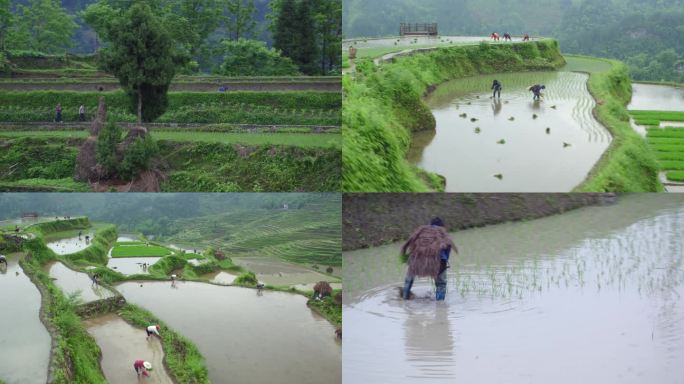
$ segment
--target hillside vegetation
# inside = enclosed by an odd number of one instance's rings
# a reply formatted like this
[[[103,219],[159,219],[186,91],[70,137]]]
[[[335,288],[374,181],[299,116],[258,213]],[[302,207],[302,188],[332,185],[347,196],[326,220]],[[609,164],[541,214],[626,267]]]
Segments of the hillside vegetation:
[[[219,249],[229,257],[252,256],[273,257],[288,261],[308,264],[341,265],[341,195],[331,195],[329,199],[310,203],[299,209],[260,209],[238,210],[228,213],[204,217],[181,219],[172,223],[177,233],[164,237],[165,241],[186,244],[201,244]]]

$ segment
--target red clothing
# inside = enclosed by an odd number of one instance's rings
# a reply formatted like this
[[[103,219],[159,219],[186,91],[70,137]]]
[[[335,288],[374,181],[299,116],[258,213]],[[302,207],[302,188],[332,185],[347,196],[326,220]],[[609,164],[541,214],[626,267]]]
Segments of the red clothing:
[[[137,373],[141,373],[145,376],[149,376],[149,375],[145,367],[144,366],[144,360],[136,360],[134,363],[134,368],[136,372]]]

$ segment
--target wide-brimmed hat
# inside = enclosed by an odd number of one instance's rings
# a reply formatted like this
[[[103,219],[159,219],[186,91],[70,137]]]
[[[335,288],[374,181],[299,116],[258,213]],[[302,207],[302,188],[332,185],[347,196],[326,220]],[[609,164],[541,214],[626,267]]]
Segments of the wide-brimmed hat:
[[[145,361],[143,364],[143,365],[146,369],[151,370],[152,368],[152,364],[149,362]]]

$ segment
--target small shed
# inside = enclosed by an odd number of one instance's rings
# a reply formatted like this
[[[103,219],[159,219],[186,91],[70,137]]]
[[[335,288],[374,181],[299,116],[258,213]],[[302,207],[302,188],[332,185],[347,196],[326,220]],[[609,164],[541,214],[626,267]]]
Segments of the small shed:
[[[438,36],[438,23],[400,23],[400,36]]]

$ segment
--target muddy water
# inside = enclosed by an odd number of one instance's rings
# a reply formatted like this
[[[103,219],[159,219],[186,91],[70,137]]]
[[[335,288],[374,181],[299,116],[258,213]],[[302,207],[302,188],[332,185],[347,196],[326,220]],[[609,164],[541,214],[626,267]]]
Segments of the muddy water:
[[[0,264],[0,323],[2,327],[0,334],[0,380],[8,384],[37,384],[46,382],[51,342],[51,337],[40,320],[39,315],[41,303],[41,296],[38,290],[24,273],[18,263],[19,254],[8,255],[8,265]]]
[[[586,208],[561,215],[527,222],[500,225],[453,233],[461,252],[449,271],[447,301],[436,304],[431,282],[422,278],[414,289],[418,299],[406,302],[399,299],[395,287],[401,285],[405,269],[397,264],[399,244],[344,254],[346,294],[344,312],[344,383],[412,383],[421,378],[438,383],[450,382],[563,383],[593,382],[610,383],[680,383],[684,373],[684,337],[684,241],[681,236],[684,229],[684,196],[633,195],[621,198],[616,206]]]
[[[318,272],[310,270],[294,264],[286,263],[276,259],[260,258],[252,258],[242,257],[233,259],[234,263],[243,267],[250,271],[254,272],[259,280],[267,284],[278,286],[293,286],[297,284],[304,284],[315,283],[321,281],[335,281],[336,279]]]
[[[197,345],[206,360],[212,382],[219,383],[226,382],[226,378],[237,383],[341,383],[341,349],[334,339],[334,328],[324,319],[306,308],[306,298],[299,295],[267,291],[258,297],[256,290],[191,282],[177,283],[175,290],[166,282],[146,282],[141,288],[138,282],[122,283],[117,287],[128,301],[146,308]]]
[[[137,376],[133,368],[134,361],[140,359],[151,362],[153,369],[150,376],[141,382],[152,384],[174,384],[166,372],[163,365],[163,351],[161,343],[158,338],[152,337],[147,341],[145,329],[134,327],[115,314],[109,314],[101,317],[85,320],[84,324],[88,331],[95,339],[102,352],[101,367],[108,382],[112,384],[123,384],[136,382]]]
[[[64,255],[73,253],[78,252],[86,248],[90,245],[90,242],[86,242],[85,236],[90,236],[91,241],[95,232],[84,232],[80,238],[78,236],[74,237],[70,237],[64,238],[57,240],[48,242],[46,246],[59,255]],[[53,235],[58,237],[58,234]]]
[[[207,274],[201,277],[205,278],[214,283],[227,285],[228,284],[232,284],[237,277],[236,275],[222,271],[218,271],[220,272],[215,272]]]
[[[84,302],[89,302],[114,296],[111,291],[103,287],[93,285],[91,279],[87,274],[70,269],[60,262],[53,262],[46,265],[45,269],[58,287],[62,290],[65,295],[70,295],[75,293],[79,293],[79,298]]]
[[[649,84],[640,84],[634,83],[632,86],[633,92],[631,101],[627,108],[631,110],[649,110],[672,111],[684,111],[684,88],[672,87],[672,86]]]
[[[122,234],[118,236],[116,241],[119,242],[131,242],[140,241],[137,236],[128,234]]]
[[[161,257],[133,257],[129,258],[110,258],[107,265],[109,268],[119,272],[125,275],[142,274],[148,273],[148,271],[143,269],[142,264],[147,262],[148,267],[152,265],[158,261]]]
[[[455,192],[567,192],[582,182],[590,170],[610,143],[610,134],[593,118],[592,111],[596,103],[586,89],[587,74],[566,72],[537,72],[479,76],[455,80],[439,86],[426,100],[436,120],[436,132],[422,132],[415,135],[408,158],[410,162],[422,168],[446,177],[446,191]],[[527,88],[534,84],[546,84],[543,100],[535,102]],[[489,90],[494,79],[498,79],[503,85],[501,100],[494,101]],[[465,113],[467,117],[459,117]]]

